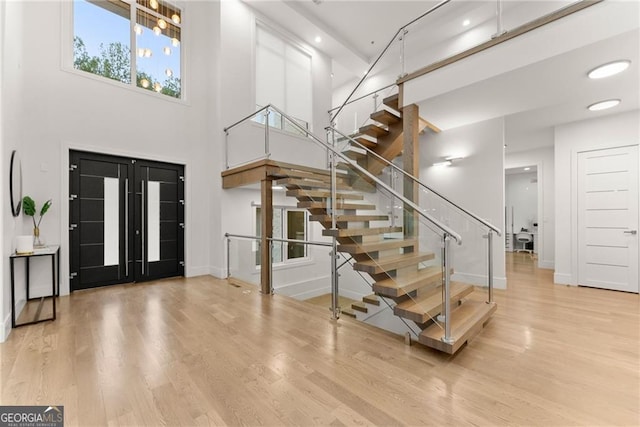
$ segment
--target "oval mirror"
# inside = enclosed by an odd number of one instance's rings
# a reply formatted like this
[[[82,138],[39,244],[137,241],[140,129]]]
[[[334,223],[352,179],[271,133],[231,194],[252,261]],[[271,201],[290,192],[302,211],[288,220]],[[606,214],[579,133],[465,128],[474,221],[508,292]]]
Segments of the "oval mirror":
[[[15,217],[19,216],[21,210],[22,200],[22,172],[20,156],[16,150],[13,150],[11,155],[10,166],[10,175],[9,179],[11,208],[12,214]]]

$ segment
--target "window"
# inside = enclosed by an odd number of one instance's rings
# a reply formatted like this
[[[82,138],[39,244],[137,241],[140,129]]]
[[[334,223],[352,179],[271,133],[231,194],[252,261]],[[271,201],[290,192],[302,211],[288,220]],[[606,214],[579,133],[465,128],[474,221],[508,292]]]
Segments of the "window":
[[[288,115],[295,118],[296,122],[305,129],[309,129],[312,116],[312,98],[311,59],[309,55],[293,44],[263,27],[259,25],[256,29],[256,104],[258,108],[271,104],[281,109]],[[276,113],[270,113],[269,118],[269,125],[288,132],[306,134],[296,127]],[[260,123],[265,123],[264,115],[255,118]]]
[[[182,10],[161,0],[75,0],[73,4],[73,68],[121,82],[176,98],[181,98],[181,64]]]
[[[281,239],[302,240],[307,240],[308,228],[308,224],[307,211],[283,207],[273,207],[273,237]],[[274,263],[285,263],[291,260],[307,257],[307,245],[296,243],[273,242],[272,259]],[[261,207],[256,207],[256,235],[261,236]],[[260,266],[261,262],[261,251],[259,247],[256,253],[256,266]]]

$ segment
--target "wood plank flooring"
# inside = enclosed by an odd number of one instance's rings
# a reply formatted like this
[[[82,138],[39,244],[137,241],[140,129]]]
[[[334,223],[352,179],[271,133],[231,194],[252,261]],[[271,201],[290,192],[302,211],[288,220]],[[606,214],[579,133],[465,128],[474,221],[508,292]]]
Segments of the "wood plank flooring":
[[[499,309],[483,331],[454,357],[418,345],[405,346],[402,338],[344,317],[334,323],[326,309],[278,295],[263,296],[254,288],[232,286],[210,277],[170,280],[85,291],[60,298],[58,321],[14,329],[7,342],[0,344],[0,405],[64,405],[67,426],[120,425],[456,425],[640,425],[640,307],[638,295],[592,289],[552,285],[552,271],[535,269],[528,254],[508,255],[509,290],[495,292]]]

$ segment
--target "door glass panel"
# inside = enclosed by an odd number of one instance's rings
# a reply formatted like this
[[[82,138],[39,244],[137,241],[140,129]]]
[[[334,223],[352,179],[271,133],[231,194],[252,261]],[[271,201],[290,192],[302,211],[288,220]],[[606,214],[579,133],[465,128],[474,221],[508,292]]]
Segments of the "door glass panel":
[[[306,240],[305,219],[305,211],[287,211],[287,239],[298,240]],[[306,244],[290,243],[288,246],[288,259],[301,258],[305,257],[305,252]]]
[[[104,178],[104,266],[119,265],[119,178]]]
[[[147,248],[148,252],[148,262],[155,262],[160,260],[160,182],[154,181],[148,181],[148,244]]]

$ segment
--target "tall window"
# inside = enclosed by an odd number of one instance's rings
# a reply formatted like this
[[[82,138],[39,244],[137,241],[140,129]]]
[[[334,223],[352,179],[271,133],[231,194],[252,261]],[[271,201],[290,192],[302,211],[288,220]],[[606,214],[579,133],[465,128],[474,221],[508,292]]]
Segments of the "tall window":
[[[306,211],[281,207],[273,207],[273,237],[279,239],[302,240],[307,240],[308,221]],[[295,243],[273,242],[272,259],[274,263],[286,263],[287,261],[299,258],[303,258],[307,256],[307,246],[303,244]],[[256,207],[256,235],[261,235],[261,207]],[[261,251],[259,247],[256,253],[256,265],[260,267],[261,261]]]
[[[299,48],[286,40],[261,26],[256,28],[256,103],[258,108],[271,104],[281,109],[288,115],[294,118],[304,129],[308,129],[312,116],[312,92],[311,69],[311,57]],[[273,112],[269,118],[269,125],[290,132],[303,133],[300,129]],[[264,117],[259,117],[257,121],[264,123]]]
[[[181,99],[181,46],[182,10],[168,3],[160,0],[74,0],[74,21],[73,58],[74,68],[145,89]]]

